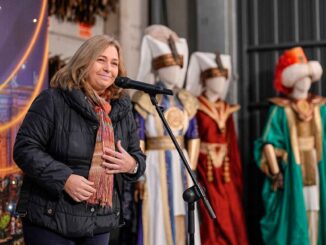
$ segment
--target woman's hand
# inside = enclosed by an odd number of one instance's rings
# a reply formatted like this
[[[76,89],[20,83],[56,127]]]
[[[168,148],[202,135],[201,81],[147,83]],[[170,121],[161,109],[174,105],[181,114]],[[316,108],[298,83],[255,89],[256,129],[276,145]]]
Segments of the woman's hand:
[[[102,164],[102,165],[106,170],[107,175],[108,174],[123,173],[132,173],[136,166],[136,162],[134,158],[121,146],[121,142],[120,139],[117,143],[117,145],[118,151],[115,151],[109,148],[105,147],[104,149],[104,153],[101,157],[105,160]]]
[[[97,190],[93,188],[94,184],[94,183],[89,181],[85,178],[82,176],[71,174],[68,178],[65,184],[64,189],[68,194],[71,198],[77,202],[81,202],[89,199],[96,191]]]

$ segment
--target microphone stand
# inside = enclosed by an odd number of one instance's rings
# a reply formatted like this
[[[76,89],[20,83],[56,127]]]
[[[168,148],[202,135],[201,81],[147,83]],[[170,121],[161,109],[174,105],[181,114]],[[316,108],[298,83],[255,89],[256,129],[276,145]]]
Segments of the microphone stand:
[[[188,203],[188,227],[189,245],[194,245],[195,223],[195,218],[194,220],[195,215],[194,210],[195,212],[195,203],[200,199],[202,199],[209,214],[212,219],[216,218],[215,214],[202,188],[198,183],[185,157],[181,148],[178,143],[169,126],[163,114],[164,108],[159,106],[156,98],[156,92],[152,93],[148,93],[150,97],[152,103],[155,107],[162,121],[164,126],[167,131],[177,150],[183,162],[183,163],[187,170],[193,181],[194,185],[184,191],[183,196],[184,201]]]

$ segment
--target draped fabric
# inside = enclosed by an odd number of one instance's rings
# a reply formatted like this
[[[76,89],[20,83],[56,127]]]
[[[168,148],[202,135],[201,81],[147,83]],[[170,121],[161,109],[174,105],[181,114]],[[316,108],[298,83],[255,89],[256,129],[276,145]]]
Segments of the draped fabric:
[[[114,133],[111,120],[109,114],[111,110],[111,106],[109,102],[95,95],[91,97],[90,96],[89,100],[93,107],[98,119],[99,123],[99,127],[97,132],[95,148],[93,155],[91,166],[89,173],[89,180],[95,183],[94,187],[97,191],[86,201],[90,204],[98,204],[102,206],[107,206],[112,207],[112,198],[114,178],[113,174],[107,174],[102,166],[103,161],[102,156],[104,152],[104,147],[108,147],[115,151]]]
[[[255,142],[255,160],[259,167],[264,171],[266,168],[263,158],[262,149],[265,144],[272,144],[276,150],[286,152],[287,157],[281,159],[280,168],[283,173],[284,179],[284,186],[283,190],[271,191],[271,181],[267,176],[264,183],[262,193],[265,210],[265,214],[261,221],[261,225],[262,237],[266,244],[287,244],[306,245],[310,244],[309,240],[308,223],[304,198],[302,173],[300,163],[296,161],[294,145],[291,141],[294,131],[290,130],[288,114],[286,112],[286,108],[279,106],[273,106],[270,111],[269,118],[264,130],[262,137]],[[325,151],[325,144],[323,139],[322,144],[322,150],[321,159],[318,163],[318,168],[320,185],[319,188],[320,200],[318,240],[318,244],[326,244],[326,229],[325,224],[326,220],[325,216],[326,212],[326,199],[325,190],[326,186]],[[326,110],[325,106],[316,107],[314,117],[321,118],[320,126],[322,138],[325,136]]]
[[[181,227],[177,221],[181,219],[185,222],[186,215],[186,207],[182,195],[183,191],[188,187],[188,183],[186,171],[181,159],[177,151],[174,147],[169,149],[162,146],[162,148],[152,149],[146,149],[146,156],[145,187],[146,193],[140,209],[141,212],[140,217],[138,235],[138,245],[178,245],[178,229],[185,229],[185,223]],[[149,147],[149,142],[151,138],[160,137],[168,137],[157,113],[153,114],[148,114],[146,118],[137,113],[135,117],[139,127],[139,133],[140,139],[146,141],[146,148]],[[197,126],[197,122],[195,118],[190,118],[187,116],[180,121],[185,125],[182,128],[173,130],[174,135],[185,140],[190,140],[198,137]],[[167,110],[172,107],[176,107],[186,114],[184,106],[179,100],[177,96],[172,97],[163,95],[160,101],[160,105]],[[200,244],[199,232],[195,237],[195,244]],[[188,154],[185,148],[182,146],[184,155],[188,160]],[[196,227],[198,227],[198,219],[196,214]],[[185,240],[186,233],[182,239]]]
[[[229,114],[225,122],[225,126],[222,132],[215,119],[219,117],[218,112],[223,114],[227,111],[218,111],[215,113],[208,106],[207,101],[199,98],[201,104],[197,113],[198,128],[201,144],[217,146],[225,145],[228,158],[229,158],[229,180],[227,183],[224,177],[225,173],[224,162],[219,166],[213,165],[210,171],[208,161],[215,161],[214,156],[218,156],[220,148],[214,146],[214,153],[210,150],[206,152],[201,150],[198,161],[197,170],[197,177],[206,190],[207,196],[216,215],[216,220],[212,220],[204,204],[200,200],[201,227],[200,225],[201,237],[201,241],[203,245],[212,245],[216,244],[221,245],[235,245],[239,244],[244,245],[248,244],[246,230],[245,217],[242,203],[243,185],[242,168],[239,151],[237,143],[237,138],[233,120],[232,114]],[[212,172],[212,180],[208,179],[208,172]],[[225,103],[225,108],[230,107]],[[209,116],[207,113],[208,109],[210,111]]]

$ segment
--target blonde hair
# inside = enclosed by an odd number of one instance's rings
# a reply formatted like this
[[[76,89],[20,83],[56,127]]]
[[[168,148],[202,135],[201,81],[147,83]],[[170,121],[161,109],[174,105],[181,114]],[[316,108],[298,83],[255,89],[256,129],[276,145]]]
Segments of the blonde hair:
[[[71,90],[72,89],[82,89],[88,96],[92,94],[93,90],[87,81],[86,78],[91,67],[98,57],[98,56],[102,54],[107,47],[113,46],[117,49],[119,61],[118,68],[118,76],[126,76],[126,71],[123,62],[122,54],[120,45],[117,40],[112,37],[105,35],[96,35],[83,43],[75,53],[69,61],[66,66],[57,71],[51,80],[50,86],[54,88],[59,88]],[[116,98],[120,97],[121,90],[114,83],[107,89],[106,93],[107,97],[112,98]]]

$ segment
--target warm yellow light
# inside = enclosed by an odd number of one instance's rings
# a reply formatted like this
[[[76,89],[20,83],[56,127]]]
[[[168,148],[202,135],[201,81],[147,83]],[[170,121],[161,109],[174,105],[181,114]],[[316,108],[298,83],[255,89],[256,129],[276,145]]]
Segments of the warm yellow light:
[[[45,43],[45,47],[43,57],[42,64],[39,77],[35,88],[30,98],[27,102],[22,110],[9,121],[3,124],[0,124],[0,132],[4,131],[17,124],[21,121],[26,114],[32,103],[36,97],[39,93],[42,87],[45,76],[46,70],[47,70],[48,54],[48,38],[46,34]]]
[[[41,21],[38,21],[35,31],[29,44],[25,52],[20,61],[13,70],[7,78],[1,85],[0,83],[0,91],[8,84],[20,68],[25,61],[29,55],[38,37],[39,33],[41,29],[42,23],[43,23],[46,10],[46,5],[47,1],[45,0],[43,0],[42,4],[39,18],[37,18]]]

